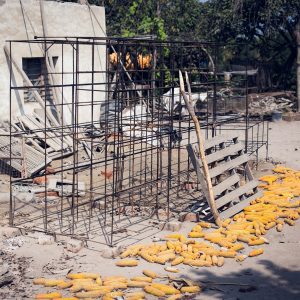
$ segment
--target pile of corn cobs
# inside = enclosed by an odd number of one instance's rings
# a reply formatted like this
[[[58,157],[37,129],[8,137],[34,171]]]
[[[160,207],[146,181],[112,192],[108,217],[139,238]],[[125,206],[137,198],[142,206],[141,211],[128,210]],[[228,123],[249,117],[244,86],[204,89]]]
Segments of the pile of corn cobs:
[[[300,196],[300,173],[289,168],[278,166],[273,170],[277,175],[270,175],[259,178],[263,183],[259,186],[265,190],[263,196],[255,200],[240,213],[229,219],[224,220],[221,228],[212,230],[210,222],[199,222],[187,236],[180,233],[173,233],[166,236],[166,241],[147,245],[134,245],[127,248],[121,255],[121,260],[117,261],[116,265],[122,267],[132,267],[137,266],[139,262],[136,258],[141,258],[151,263],[166,264],[171,264],[165,267],[165,271],[179,273],[178,265],[183,264],[195,267],[223,266],[226,258],[233,258],[240,262],[249,257],[253,257],[262,254],[264,250],[261,245],[269,243],[264,236],[268,230],[275,227],[278,232],[282,231],[285,223],[292,227],[299,217],[300,209],[300,201],[293,198]],[[129,288],[143,288],[144,292],[126,293],[123,299],[143,299],[146,293],[159,297],[167,296],[171,299],[179,299],[185,293],[200,293],[200,287],[196,285],[184,286],[177,290],[171,282],[165,284],[152,282],[158,276],[153,272],[145,270],[143,276],[128,279],[116,275],[114,279],[109,277],[102,280],[101,277],[83,275],[69,274],[71,281],[58,283],[57,287],[68,288],[78,297],[69,299],[85,298],[89,297],[93,298],[102,297],[102,299],[115,299],[124,295],[123,290]],[[245,246],[251,248],[247,255]],[[37,299],[55,299],[47,297]]]

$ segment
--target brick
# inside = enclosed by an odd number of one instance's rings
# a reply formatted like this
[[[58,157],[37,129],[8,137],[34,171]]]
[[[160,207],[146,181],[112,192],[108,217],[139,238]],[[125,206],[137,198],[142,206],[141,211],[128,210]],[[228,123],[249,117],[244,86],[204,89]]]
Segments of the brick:
[[[78,253],[84,246],[84,242],[80,240],[72,239],[71,239],[67,242],[66,247],[66,249],[71,252],[74,253]]]

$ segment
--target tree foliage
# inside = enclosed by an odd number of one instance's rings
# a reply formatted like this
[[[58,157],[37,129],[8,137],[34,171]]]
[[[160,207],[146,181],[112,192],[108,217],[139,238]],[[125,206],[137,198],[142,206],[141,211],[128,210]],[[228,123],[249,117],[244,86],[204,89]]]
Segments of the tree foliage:
[[[233,49],[228,47],[220,53],[224,65],[229,65],[234,60],[248,60],[253,66],[258,67],[266,79],[262,86],[269,88],[282,88],[286,89],[295,88],[296,84],[296,59],[297,55],[296,26],[299,21],[300,11],[300,0],[211,0],[204,1],[194,0],[106,0],[102,1],[96,0],[88,0],[92,4],[105,5],[108,36],[119,36],[128,37],[146,35],[155,35],[159,40],[173,39],[187,39],[217,41],[224,43],[246,43],[250,49],[246,53],[243,47]]]

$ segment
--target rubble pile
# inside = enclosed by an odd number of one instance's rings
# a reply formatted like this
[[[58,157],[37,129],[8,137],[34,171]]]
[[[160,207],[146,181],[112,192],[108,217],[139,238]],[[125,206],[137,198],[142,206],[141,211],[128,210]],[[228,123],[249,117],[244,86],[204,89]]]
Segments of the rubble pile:
[[[283,95],[281,94],[280,93],[278,97],[277,95],[273,93],[269,94],[258,94],[252,95],[248,98],[250,98],[249,109],[249,113],[252,115],[258,115],[262,116],[265,115],[269,115],[274,111],[288,112],[293,111],[296,107],[296,102],[293,96],[289,94]]]

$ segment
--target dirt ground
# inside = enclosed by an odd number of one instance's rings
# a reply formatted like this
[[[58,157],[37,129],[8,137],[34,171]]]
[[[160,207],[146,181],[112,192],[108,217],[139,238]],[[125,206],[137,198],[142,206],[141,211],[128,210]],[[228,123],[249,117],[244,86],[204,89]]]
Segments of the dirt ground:
[[[264,246],[266,252],[259,257],[248,259],[241,263],[226,258],[225,265],[221,268],[216,267],[206,268],[194,268],[183,265],[179,267],[180,271],[179,276],[195,280],[204,286],[204,291],[193,299],[300,299],[300,220],[294,227],[285,226],[284,231],[280,233],[275,230],[270,230],[267,236],[271,244]],[[77,254],[66,251],[63,241],[59,241],[49,245],[41,245],[37,243],[37,239],[32,235],[15,237],[14,239],[0,241],[0,265],[8,265],[9,270],[16,276],[13,283],[0,288],[0,299],[32,299],[37,292],[41,291],[40,287],[32,285],[32,278],[39,277],[62,278],[69,272],[97,272],[103,275],[124,275],[128,277],[141,274],[143,269],[148,269],[164,274],[163,266],[156,264],[149,264],[142,260],[137,268],[119,268],[115,266],[115,260],[103,258],[100,253],[104,246],[96,245],[91,249],[83,248]],[[270,162],[261,161],[255,173],[256,177],[269,173],[275,162],[300,170],[300,122],[286,122],[270,123],[269,150]],[[188,233],[194,224],[186,221],[181,229],[182,233]],[[154,236],[145,239],[142,243],[150,243]],[[162,231],[155,236],[163,237],[167,232]],[[7,219],[7,215],[0,223],[5,224]],[[265,153],[261,150],[260,157],[264,157]],[[0,199],[2,204],[1,208],[4,209],[3,200]]]

